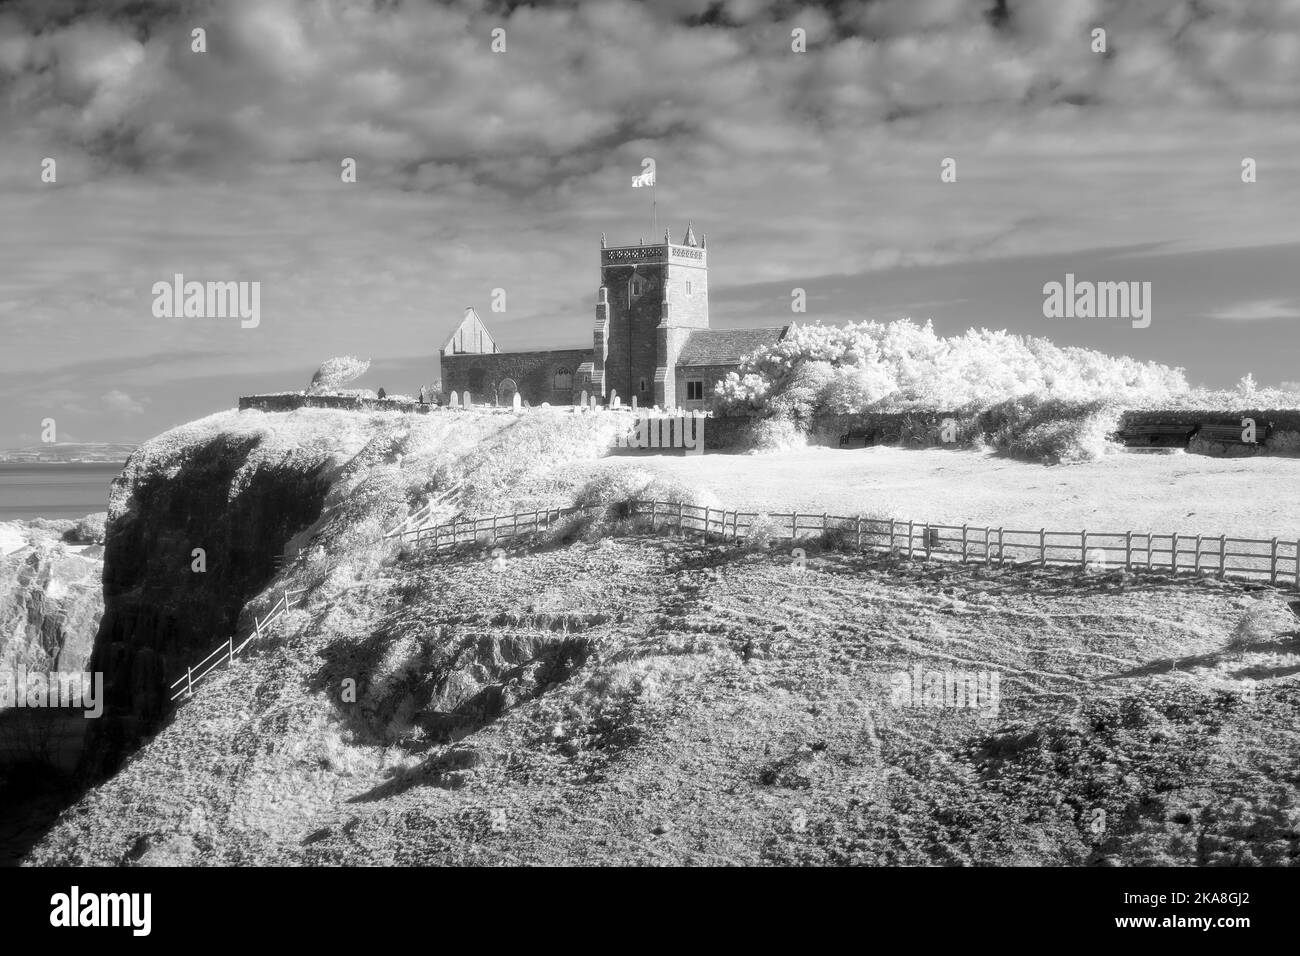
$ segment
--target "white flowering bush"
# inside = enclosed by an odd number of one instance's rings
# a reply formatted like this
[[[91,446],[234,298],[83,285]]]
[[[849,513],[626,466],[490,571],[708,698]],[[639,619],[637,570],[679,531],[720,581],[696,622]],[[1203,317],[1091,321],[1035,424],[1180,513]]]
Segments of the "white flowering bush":
[[[977,328],[947,339],[936,334],[930,322],[920,326],[908,319],[888,323],[864,322],[843,326],[795,325],[782,341],[754,352],[716,390],[716,410],[725,413],[763,411],[802,423],[819,413],[850,414],[871,411],[944,410],[989,407],[1001,402],[1033,396],[1046,400],[1085,402],[1103,397],[1135,405],[1172,401],[1190,391],[1182,369],[1073,347],[1059,348],[1048,340]]]

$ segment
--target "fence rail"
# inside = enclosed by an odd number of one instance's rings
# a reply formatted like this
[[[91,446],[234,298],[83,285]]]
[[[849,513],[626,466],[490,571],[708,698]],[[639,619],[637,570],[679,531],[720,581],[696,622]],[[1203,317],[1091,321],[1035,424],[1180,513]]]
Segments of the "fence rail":
[[[771,523],[770,540],[793,542],[819,536],[838,536],[841,545],[902,555],[991,565],[1104,567],[1201,574],[1287,584],[1300,589],[1300,541],[1149,531],[1066,531],[944,524],[853,516],[791,512],[766,513],[719,509],[671,501],[637,500],[630,502],[631,517],[649,519],[650,531],[698,532],[736,541],[746,539],[755,522],[764,517]],[[542,510],[463,519],[402,534],[418,547],[453,548],[466,543],[487,543],[534,534],[573,514],[603,510],[599,507]]]
[[[290,589],[282,592],[281,596],[264,617],[260,619],[254,617],[254,625],[245,639],[237,644],[233,635],[197,664],[187,668],[187,673],[170,685],[170,700],[174,701],[192,694],[194,685],[222,664],[233,660],[251,641],[262,636],[264,631],[277,621],[286,611],[298,603],[306,589]]]
[[[1214,575],[1221,579],[1266,580],[1273,586],[1285,583],[1300,590],[1300,540],[1242,538],[1175,532],[1014,529],[795,512],[748,512],[691,505],[681,502],[637,499],[629,503],[631,518],[649,518],[650,531],[696,532],[738,542],[745,539],[762,517],[770,523],[769,540],[797,542],[818,537],[838,538],[838,544],[865,551],[881,551],[911,558],[950,560],[988,565],[1101,567]],[[538,534],[568,517],[606,510],[606,506],[566,507],[456,520],[437,525],[410,528],[426,517],[446,496],[414,512],[408,519],[383,536],[438,551],[470,543],[489,543]],[[191,694],[195,684],[222,663],[231,660],[300,599],[305,590],[287,590],[240,644],[230,638],[171,685],[173,701]]]

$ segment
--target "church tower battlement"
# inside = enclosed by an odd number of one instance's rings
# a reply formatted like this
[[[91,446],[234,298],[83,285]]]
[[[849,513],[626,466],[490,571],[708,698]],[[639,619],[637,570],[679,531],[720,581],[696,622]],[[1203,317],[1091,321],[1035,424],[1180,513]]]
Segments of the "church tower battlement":
[[[682,347],[692,331],[709,328],[706,240],[702,236],[698,241],[690,223],[682,243],[674,243],[667,229],[662,244],[610,247],[601,236],[601,284],[597,295],[596,318],[593,340],[592,386],[596,393],[607,396],[614,390],[627,403],[635,395],[643,406],[673,407],[679,404],[673,370]]]

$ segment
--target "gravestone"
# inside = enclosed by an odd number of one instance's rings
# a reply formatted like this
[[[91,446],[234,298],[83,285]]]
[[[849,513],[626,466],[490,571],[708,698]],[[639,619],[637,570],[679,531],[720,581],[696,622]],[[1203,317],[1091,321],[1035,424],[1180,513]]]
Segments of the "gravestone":
[[[616,390],[612,390],[610,400],[610,408],[617,408],[621,406],[621,401]]]
[[[449,407],[454,408],[459,408],[459,401],[458,394],[454,389],[450,394],[448,404]]]
[[[579,406],[585,408],[588,403],[588,396],[586,390],[582,390],[579,402]]]
[[[638,409],[638,400],[637,396],[633,396],[632,403],[631,407],[634,412]]]
[[[521,411],[521,398],[517,390],[512,397],[512,405],[513,411],[517,412]]]
[[[468,389],[464,392],[463,399],[463,407],[467,409],[472,407],[471,395]]]
[[[598,410],[599,406],[598,400],[596,395],[592,394],[589,401],[590,403],[590,407],[593,411]]]

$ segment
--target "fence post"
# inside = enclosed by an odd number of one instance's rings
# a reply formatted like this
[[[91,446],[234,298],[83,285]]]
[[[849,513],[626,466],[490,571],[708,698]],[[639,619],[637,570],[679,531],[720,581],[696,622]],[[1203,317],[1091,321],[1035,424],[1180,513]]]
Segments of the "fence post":
[[[856,549],[861,552],[862,546],[862,518],[860,514],[856,518],[855,524],[856,532]]]
[[[1194,560],[1194,574],[1199,576],[1200,572],[1202,539],[1202,535],[1198,534],[1196,537],[1196,552]]]
[[[961,554],[961,563],[966,563],[967,557],[967,540],[968,536],[967,529],[967,525],[963,524],[962,529]]]
[[[797,539],[797,527],[798,515],[797,511],[792,513],[791,517],[792,523],[792,532],[791,537],[792,545]]]
[[[519,533],[518,530],[518,524],[519,514],[517,511],[513,516],[512,537],[517,538]]]
[[[233,644],[233,634],[228,637],[228,661],[233,664],[234,647]]]
[[[989,550],[991,529],[986,526],[984,537],[984,546],[985,566],[987,567],[990,562],[990,555]]]
[[[1300,539],[1298,539],[1295,544],[1296,554],[1296,563],[1297,567],[1295,584],[1297,589],[1300,590]]]
[[[1179,541],[1179,534],[1175,531],[1171,536],[1171,572],[1177,574],[1178,564],[1177,565],[1179,549],[1178,547]]]
[[[1149,530],[1146,534],[1146,570],[1150,571],[1152,567],[1152,534]]]
[[[1087,539],[1087,533],[1084,529],[1081,533],[1081,568],[1087,569],[1087,549],[1086,545]]]
[[[1125,532],[1125,569],[1126,571],[1130,570],[1131,562],[1132,540],[1132,534],[1131,530]]]
[[[678,504],[678,522],[677,520],[679,536],[684,535],[684,508],[683,503],[679,501]]]
[[[999,567],[1003,566],[1005,561],[1004,542],[1004,530],[1001,526],[998,530],[998,541],[999,563]]]
[[[927,521],[924,526],[924,538],[925,556],[927,561],[930,560],[931,554],[930,527]]]
[[[1219,571],[1218,576],[1222,581],[1226,576],[1226,535],[1220,535],[1219,562]]]
[[[823,543],[825,543],[825,538],[828,528],[828,513],[824,512],[822,516],[822,533]]]
[[[709,526],[710,506],[705,506],[704,527],[704,534],[706,538],[709,532]]]
[[[187,696],[192,696],[193,677],[192,676],[192,665],[187,668]]]
[[[913,556],[913,539],[914,521],[909,519],[908,526],[908,555],[909,561]]]
[[[656,530],[657,506],[657,499],[652,499],[651,526],[652,535]]]
[[[1276,584],[1277,575],[1278,537],[1273,537],[1271,543],[1271,557],[1270,580],[1270,584]]]
[[[892,556],[894,551],[895,529],[895,520],[892,516],[889,520],[889,551]]]
[[[1046,560],[1045,529],[1040,529],[1039,537],[1040,539],[1040,567],[1046,568]]]

